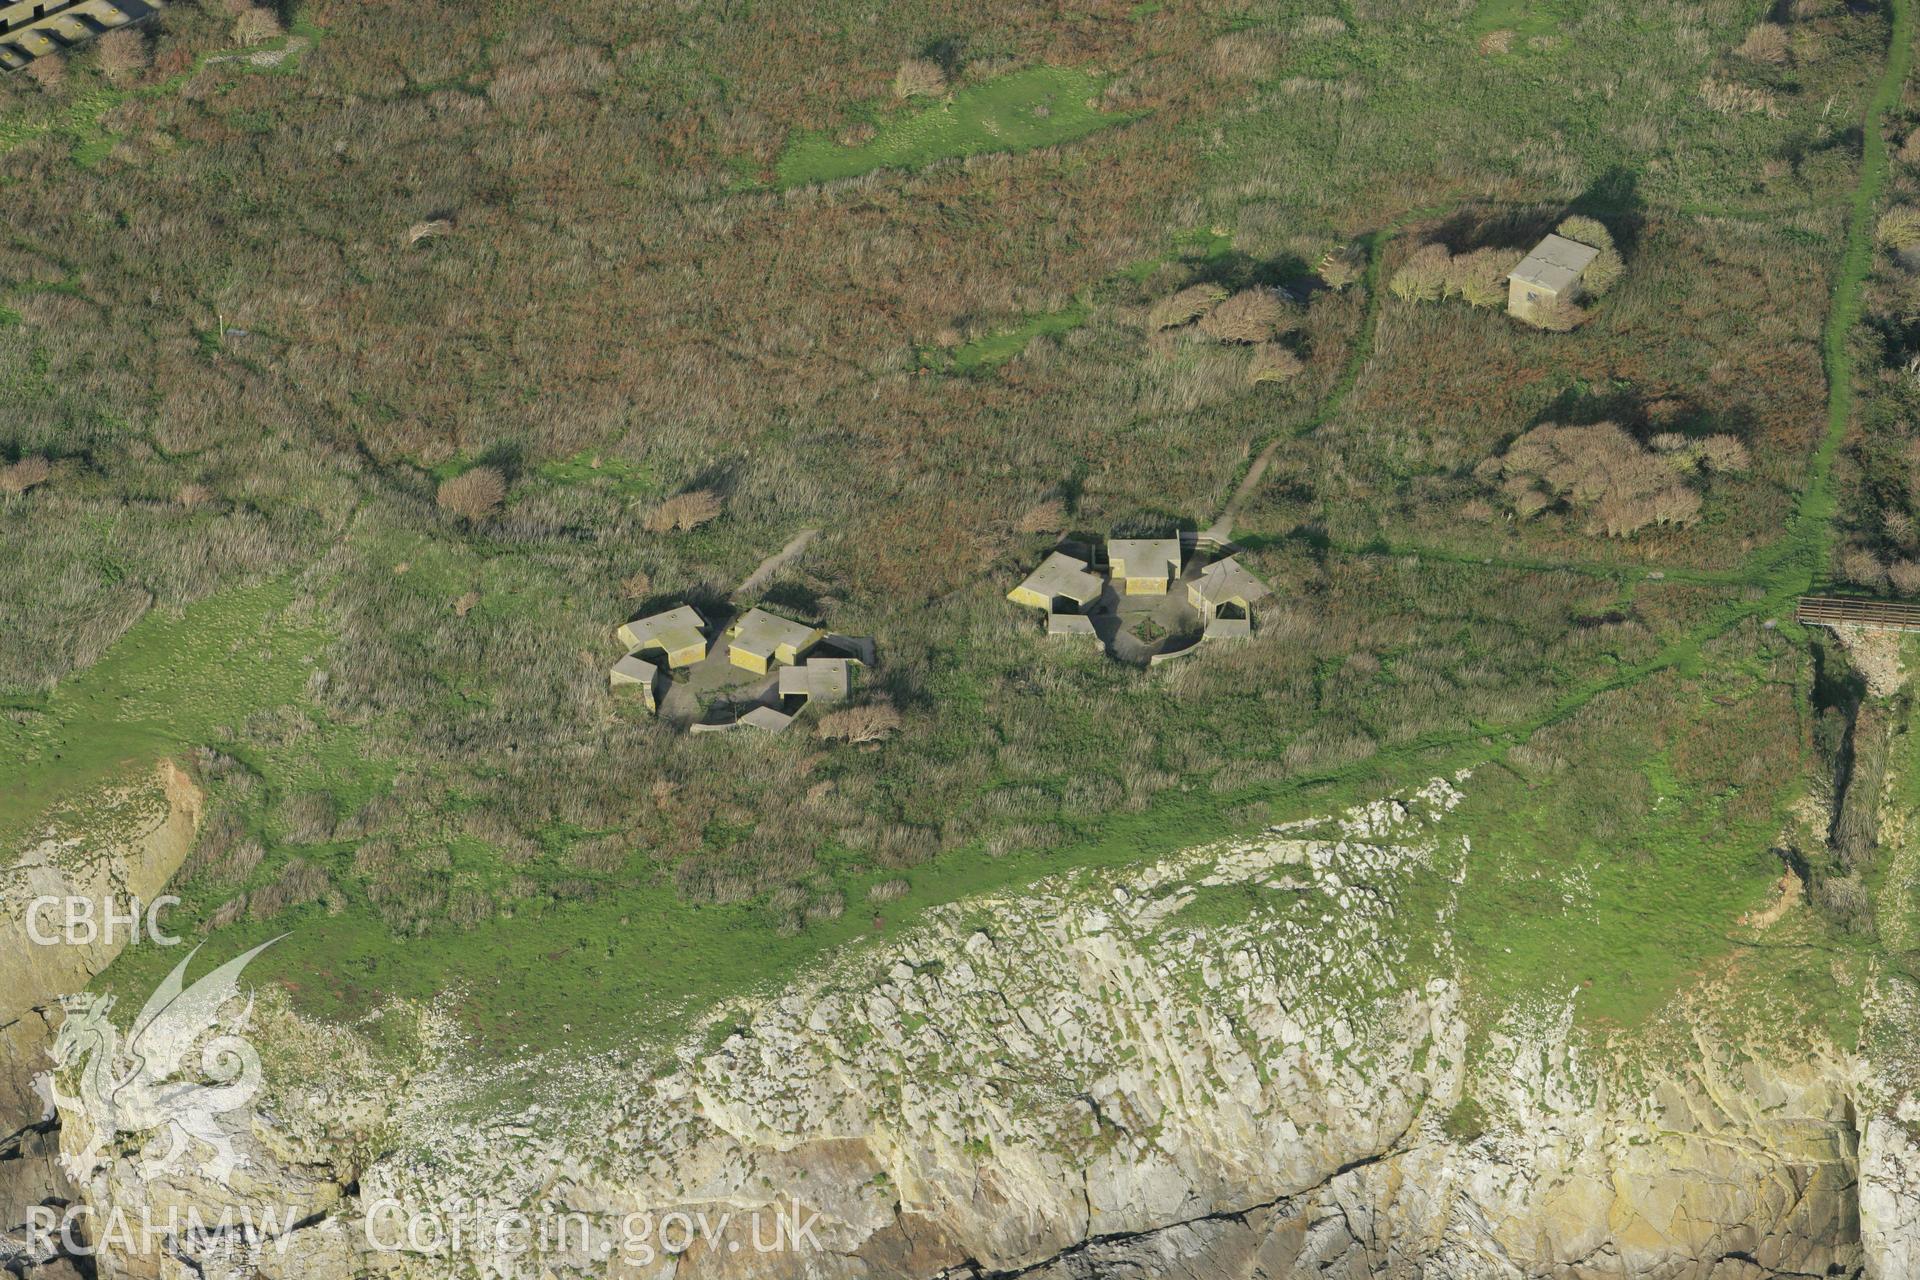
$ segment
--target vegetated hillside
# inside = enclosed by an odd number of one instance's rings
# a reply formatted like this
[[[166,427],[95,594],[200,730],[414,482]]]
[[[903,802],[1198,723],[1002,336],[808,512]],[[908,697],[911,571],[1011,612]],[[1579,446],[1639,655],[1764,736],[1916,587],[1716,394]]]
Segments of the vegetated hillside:
[[[0,255],[0,452],[8,464],[0,557],[7,761],[37,798],[58,789],[83,725],[92,769],[152,750],[195,748],[216,805],[183,891],[194,914],[238,939],[298,927],[273,957],[321,1010],[482,975],[473,1018],[504,1039],[540,1029],[505,974],[539,972],[613,1013],[663,1017],[658,997],[727,989],[964,888],[1077,860],[1116,860],[1558,734],[1526,801],[1577,814],[1633,793],[1606,770],[1622,726],[1575,715],[1604,692],[1679,666],[1694,683],[1639,703],[1640,773],[1661,801],[1619,813],[1619,839],[1696,831],[1709,855],[1674,842],[1674,882],[1710,867],[1728,894],[1767,878],[1748,858],[1794,789],[1806,728],[1771,686],[1807,688],[1804,651],[1756,625],[1808,541],[1780,530],[1824,474],[1810,464],[1827,406],[1819,347],[1839,242],[1862,174],[1860,122],[1889,43],[1888,15],[1812,0],[1757,34],[1745,4],[1463,15],[1456,4],[1099,6],[1066,14],[1019,5],[784,6],[768,9],[308,2],[271,15],[182,2],[167,9],[132,67],[82,52],[59,72],[2,81],[9,231]],[[675,736],[605,689],[613,626],[643,605],[720,597],[802,526],[827,530],[760,598],[879,641],[883,660],[860,694],[898,709],[903,727],[882,744]],[[1058,534],[1157,533],[1217,516],[1255,449],[1280,442],[1235,529],[1278,595],[1253,640],[1148,676],[1047,639],[1001,596]],[[1609,422],[1635,439],[1734,437],[1748,468],[1684,476],[1696,518],[1607,538],[1573,500],[1513,511],[1483,469],[1535,427]],[[1571,209],[1611,227],[1627,273],[1574,332],[1540,333],[1460,302],[1403,302],[1380,286],[1420,243],[1521,250]],[[1717,681],[1736,685],[1766,772],[1721,758],[1688,734]],[[233,626],[276,637],[236,689],[194,674],[240,660],[203,642]],[[119,661],[181,671],[178,684],[134,672],[151,705],[109,712]]]

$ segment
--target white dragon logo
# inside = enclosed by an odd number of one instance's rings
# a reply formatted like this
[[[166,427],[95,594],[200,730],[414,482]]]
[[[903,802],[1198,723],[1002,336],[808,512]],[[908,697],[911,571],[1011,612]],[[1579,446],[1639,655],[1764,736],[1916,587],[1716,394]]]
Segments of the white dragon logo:
[[[61,1109],[83,1115],[93,1131],[84,1148],[60,1157],[70,1177],[83,1182],[106,1163],[105,1152],[118,1135],[142,1135],[165,1129],[170,1142],[164,1152],[141,1163],[141,1176],[150,1178],[171,1168],[195,1140],[212,1149],[213,1157],[199,1166],[204,1173],[224,1183],[241,1162],[217,1117],[245,1106],[261,1085],[261,1063],[256,1049],[238,1034],[251,1018],[252,996],[236,1014],[222,1011],[240,996],[239,977],[247,965],[279,937],[242,954],[185,988],[184,974],[200,947],[189,952],[147,1001],[123,1042],[109,1015],[115,1000],[86,994],[65,1000],[67,1015],[49,1052],[56,1066],[35,1079],[44,1098]],[[192,1049],[208,1031],[218,1032],[200,1046],[200,1074],[212,1084],[177,1078]],[[60,1075],[77,1070],[78,1095],[61,1092]]]

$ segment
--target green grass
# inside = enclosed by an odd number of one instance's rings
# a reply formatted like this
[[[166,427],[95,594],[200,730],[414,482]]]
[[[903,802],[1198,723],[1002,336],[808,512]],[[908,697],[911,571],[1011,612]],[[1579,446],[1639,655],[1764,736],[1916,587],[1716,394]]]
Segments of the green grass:
[[[1064,335],[1086,324],[1094,315],[1093,303],[1084,295],[1059,311],[1035,314],[1007,329],[975,339],[946,354],[933,350],[921,351],[921,365],[944,373],[967,374],[993,369],[1020,354],[1035,337]],[[1173,261],[1212,263],[1225,259],[1232,251],[1233,235],[1219,230],[1200,230],[1176,234],[1168,252],[1133,263],[1096,285],[1095,290],[1119,279],[1144,280],[1155,271]]]
[[[225,956],[291,929],[291,935],[255,964],[253,973],[289,987],[302,1009],[322,1017],[347,1018],[362,1014],[393,996],[430,1000],[462,990],[467,1021],[484,1049],[507,1054],[526,1044],[605,1047],[678,1035],[715,1002],[783,981],[829,948],[884,934],[933,905],[1020,883],[1075,866],[1126,864],[1229,831],[1224,805],[1212,796],[1189,796],[1142,814],[1119,818],[1074,847],[990,857],[977,850],[958,853],[912,871],[909,895],[875,908],[867,904],[866,887],[899,874],[890,870],[848,871],[838,877],[850,903],[846,916],[788,937],[775,932],[759,904],[702,905],[685,902],[666,886],[617,890],[594,902],[561,906],[526,902],[513,918],[490,921],[468,932],[443,932],[398,942],[370,911],[357,906],[335,917],[317,906],[220,931],[210,953]],[[178,957],[144,946],[125,953],[111,970],[109,989],[136,993],[154,984]],[[888,924],[876,929],[876,911]]]
[[[1561,23],[1577,14],[1577,7],[1566,0],[1481,0],[1473,18],[1472,29],[1478,35],[1497,30],[1512,30],[1521,38],[1549,35],[1558,30]]]
[[[1860,178],[1850,197],[1845,247],[1836,274],[1823,341],[1823,357],[1829,389],[1827,429],[1813,457],[1806,496],[1796,511],[1796,534],[1807,543],[1814,573],[1824,572],[1832,549],[1837,501],[1832,467],[1852,418],[1855,399],[1854,372],[1847,338],[1861,319],[1865,283],[1872,266],[1874,218],[1891,166],[1884,134],[1884,118],[1897,104],[1911,63],[1913,35],[1912,0],[1892,0],[1892,31],[1887,65],[1867,106],[1862,130],[1863,144]]]
[[[863,891],[890,873],[845,866],[836,877],[850,900],[847,915],[789,938],[772,932],[759,905],[694,906],[660,885],[613,890],[589,905],[526,904],[473,930],[399,941],[361,904],[333,917],[316,908],[223,932],[213,950],[227,954],[291,925],[295,934],[261,962],[260,974],[285,980],[311,1012],[345,1016],[393,995],[432,998],[461,986],[470,1020],[487,1045],[580,1044],[672,1034],[712,1002],[785,979],[824,950],[896,928],[929,906],[1082,865],[1119,865],[1235,831],[1237,807],[1257,799],[1273,804],[1273,818],[1326,811],[1394,784],[1493,760],[1602,697],[1670,671],[1696,676],[1718,662],[1708,643],[1749,619],[1776,611],[1822,567],[1830,535],[1833,453],[1849,418],[1852,390],[1844,336],[1858,316],[1871,216],[1887,167],[1878,129],[1906,71],[1909,0],[1896,3],[1894,51],[1867,112],[1867,147],[1827,324],[1829,426],[1787,536],[1756,554],[1728,581],[1762,588],[1752,599],[1728,599],[1653,656],[1577,685],[1540,715],[1508,725],[1461,724],[1344,767],[1223,795],[1197,788],[1075,832],[1077,839],[1052,852],[1016,851],[997,859],[969,847],[912,870],[910,895],[879,908],[887,923],[876,929]],[[1716,826],[1724,800],[1681,781],[1669,754],[1650,748],[1620,764],[1678,817],[1644,829],[1643,861],[1600,868],[1588,905],[1574,913],[1532,875],[1585,868],[1600,849],[1582,830],[1587,790],[1502,774],[1462,817],[1507,863],[1484,880],[1485,900],[1464,918],[1465,944],[1484,989],[1515,994],[1595,979],[1586,1007],[1617,1023],[1634,1019],[1728,943],[1719,927],[1765,880],[1751,824],[1730,832]],[[1037,134],[1070,124],[1066,100],[1042,120],[1030,110],[1042,91],[1081,103],[1098,83],[1078,73],[1037,69],[964,91],[950,103],[900,114],[859,149],[802,139],[781,162],[782,181],[802,182],[1064,139]],[[89,678],[111,690],[122,650],[63,689],[47,710],[59,725],[97,725],[108,742],[189,741],[216,723],[196,682],[223,680],[221,650],[165,631],[144,641],[155,657],[120,674],[144,675],[147,698],[186,697],[181,716],[88,707]],[[114,969],[114,983],[150,984],[171,957],[135,951]],[[262,705],[290,690],[238,688],[232,706]],[[421,557],[414,572],[444,574],[451,593],[464,576]],[[1077,137],[1117,119],[1086,110]],[[1232,895],[1218,895],[1198,912],[1238,910]],[[187,691],[167,687],[177,667],[190,658]],[[962,674],[942,673],[956,688],[955,708],[971,693]],[[998,112],[1019,124],[1026,130],[985,128]],[[48,794],[45,758],[29,778]],[[572,483],[577,458],[548,479]],[[1061,77],[1080,78],[1074,94],[1061,93]],[[1368,351],[1363,338],[1349,367],[1356,370]],[[99,751],[109,769],[125,750]],[[1382,241],[1374,237],[1371,288]]]
[[[283,614],[293,594],[289,582],[279,581],[207,599],[174,618],[149,613],[120,639],[100,662],[67,680],[48,698],[10,702],[14,715],[0,722],[0,775],[8,780],[0,795],[0,836],[16,837],[59,799],[106,779],[149,768],[160,756],[214,738],[217,727],[233,724],[254,710],[293,702],[300,694],[324,639],[318,632],[287,620]]]
[[[55,135],[69,139],[76,161],[84,155],[93,163],[112,145],[102,123],[107,113],[124,99],[125,94],[101,82],[80,87],[68,99],[37,118],[18,117],[0,121],[0,155],[39,137]]]
[[[884,119],[871,139],[857,146],[844,146],[822,133],[794,139],[775,166],[778,184],[785,187],[852,177],[883,168],[918,169],[941,160],[989,152],[1020,151],[1072,141],[1132,117],[1103,112],[1092,106],[1106,82],[1101,78],[1076,69],[1044,66],[1017,71],[953,93],[948,100],[926,107],[912,107]]]
[[[586,485],[601,486],[618,495],[635,497],[656,495],[662,492],[663,485],[644,464],[637,465],[623,459],[582,452],[570,458],[547,461],[534,468],[534,472],[542,479],[558,485]]]
[[[1500,1009],[1577,990],[1581,1017],[1615,1027],[1637,1025],[1727,946],[1738,914],[1763,902],[1781,867],[1769,850],[1794,785],[1788,780],[1732,823],[1727,810],[1739,797],[1676,778],[1671,753],[1648,748],[1630,733],[1585,752],[1607,760],[1604,770],[1574,765],[1566,776],[1537,779],[1498,765],[1477,776],[1457,819],[1474,840],[1455,931],[1474,995]],[[1739,734],[1793,733],[1776,721],[1757,716],[1737,723]],[[1707,682],[1697,695],[1702,717],[1714,711],[1707,698],[1717,682]]]
[[[294,934],[260,962],[261,975],[287,983],[305,1009],[323,1016],[349,1016],[394,995],[428,999],[456,986],[468,992],[467,1014],[482,1042],[499,1051],[540,1044],[583,1045],[673,1035],[718,1000],[782,981],[824,950],[878,934],[864,905],[866,886],[891,874],[859,869],[837,877],[851,904],[847,915],[790,937],[771,932],[758,904],[694,905],[658,887],[620,890],[586,906],[528,905],[512,918],[399,944],[364,907],[329,917],[319,909],[223,931],[218,950],[234,952],[292,925]],[[1650,751],[1630,763],[1683,816],[1645,826],[1640,859],[1587,868],[1597,849],[1579,831],[1581,791],[1562,786],[1539,792],[1509,777],[1487,787],[1463,816],[1482,846],[1508,842],[1504,868],[1485,880],[1459,926],[1480,990],[1509,997],[1592,981],[1583,1010],[1614,1023],[1630,1023],[1661,1003],[1686,974],[1727,945],[1723,924],[1758,895],[1772,871],[1752,830],[1714,831],[1717,802],[1675,787],[1669,762]],[[1068,847],[989,858],[977,848],[943,856],[912,872],[910,894],[879,909],[896,924],[937,903],[1020,884],[1073,866],[1125,864],[1233,832],[1238,805],[1264,800],[1278,817],[1327,811],[1391,785],[1487,762],[1608,694],[1669,671],[1695,676],[1708,664],[1702,647],[1758,613],[1779,608],[1811,579],[1832,508],[1831,456],[1851,398],[1843,331],[1858,314],[1864,236],[1885,170],[1884,148],[1870,148],[1828,321],[1832,417],[1794,526],[1780,542],[1753,555],[1740,578],[1766,588],[1763,599],[1729,600],[1652,657],[1570,690],[1542,715],[1523,723],[1433,734],[1342,768],[1229,794],[1189,791],[1090,828]],[[1555,908],[1553,869],[1586,868],[1593,894],[1579,915]],[[114,984],[156,981],[168,958],[147,948],[129,953],[114,969]],[[1891,60],[1868,117],[1871,136],[1904,72],[1904,54]],[[1374,295],[1383,233],[1373,238],[1367,285]],[[1217,895],[1198,914],[1236,909],[1237,898]],[[1902,0],[1895,30],[1906,31],[1907,4]],[[1369,349],[1364,336],[1353,355],[1355,367]]]
[[[1234,247],[1234,235],[1229,231],[1210,228],[1176,233],[1172,238],[1172,247],[1166,252],[1131,263],[1121,269],[1118,275],[1136,282],[1144,282],[1163,266],[1176,261],[1216,264],[1229,257]]]
[[[1012,328],[974,340],[954,350],[944,363],[945,372],[969,373],[996,367],[1021,353],[1035,337],[1057,336],[1082,326],[1093,313],[1090,303],[1078,300],[1061,311],[1034,315]],[[927,353],[926,361],[938,361],[938,353]]]

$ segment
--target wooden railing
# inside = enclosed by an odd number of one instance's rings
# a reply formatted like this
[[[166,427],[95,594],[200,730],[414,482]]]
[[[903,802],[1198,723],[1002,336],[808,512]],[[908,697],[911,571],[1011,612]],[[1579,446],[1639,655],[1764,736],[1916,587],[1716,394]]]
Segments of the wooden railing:
[[[1828,626],[1849,625],[1905,631],[1920,631],[1920,603],[1860,598],[1832,597],[1801,597],[1796,606],[1795,621],[1805,625]]]

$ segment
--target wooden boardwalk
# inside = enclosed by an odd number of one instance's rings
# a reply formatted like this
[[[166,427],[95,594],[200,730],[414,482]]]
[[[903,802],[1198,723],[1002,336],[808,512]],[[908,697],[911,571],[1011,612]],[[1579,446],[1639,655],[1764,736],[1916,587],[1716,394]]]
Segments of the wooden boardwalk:
[[[1826,597],[1801,597],[1796,606],[1795,621],[1802,624],[1822,626],[1855,625],[1871,628],[1905,631],[1920,631],[1920,603],[1860,598]]]

